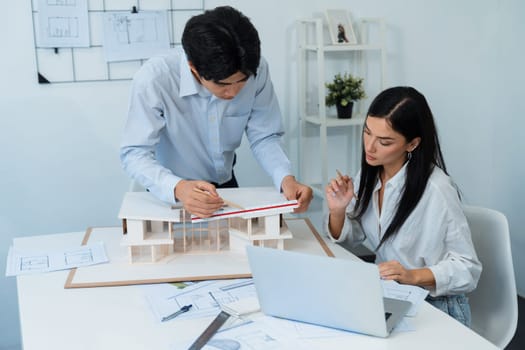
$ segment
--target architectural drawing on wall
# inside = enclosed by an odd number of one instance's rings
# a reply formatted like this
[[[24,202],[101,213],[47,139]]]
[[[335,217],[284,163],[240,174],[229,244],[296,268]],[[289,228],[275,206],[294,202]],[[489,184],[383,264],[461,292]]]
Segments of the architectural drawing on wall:
[[[76,47],[89,47],[90,43],[88,11],[87,0],[39,0],[39,15],[38,19],[39,23],[39,46],[51,48]]]
[[[79,17],[49,17],[47,25],[48,29],[47,36],[54,38],[77,38],[80,36],[79,29]]]
[[[154,55],[161,54],[167,52],[170,48],[167,11],[144,11],[133,13],[129,12],[106,12],[103,17],[104,25],[104,48],[105,58],[107,62],[134,60],[148,58]]]
[[[299,206],[296,200],[288,201],[277,191],[267,188],[218,189],[220,196],[232,203],[236,203],[235,207],[225,206],[212,217],[205,219],[192,216],[179,206],[175,208],[155,198],[148,192],[129,192],[125,194],[118,216],[123,222],[123,236],[121,244],[128,248],[129,263],[141,262],[154,263],[174,254],[201,253],[217,253],[230,250],[244,252],[244,247],[248,244],[284,249],[284,240],[291,239],[292,235],[283,220],[280,220],[282,214],[290,213]]]
[[[162,42],[162,47],[173,48],[180,45],[184,26],[190,18],[203,12],[205,8],[205,0],[150,1],[138,0],[31,0],[35,51],[36,73],[39,84],[114,81],[130,80],[146,59],[153,54],[152,35],[155,35],[155,41]],[[123,14],[128,20],[147,16],[141,13],[154,12],[164,13],[160,23],[166,29],[159,33],[159,20],[146,20],[135,22],[126,22],[131,26],[124,32],[120,31],[118,38],[122,39],[122,34],[129,35],[129,42],[135,44],[123,48],[113,45],[114,49],[119,51],[119,55],[109,56],[115,58],[108,61],[104,46],[104,15],[109,12]],[[83,14],[72,11],[83,7]],[[141,47],[135,47],[129,52],[132,46],[140,43]],[[72,44],[72,40],[83,44]],[[56,12],[60,7],[63,12]],[[156,30],[151,29],[154,23]],[[144,53],[139,55],[136,51]]]

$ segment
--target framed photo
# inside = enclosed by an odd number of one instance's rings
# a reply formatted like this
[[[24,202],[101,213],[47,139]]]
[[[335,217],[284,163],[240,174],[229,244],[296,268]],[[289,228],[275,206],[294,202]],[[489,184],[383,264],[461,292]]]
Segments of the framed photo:
[[[346,10],[332,9],[327,9],[326,13],[331,39],[333,44],[357,44],[357,41],[355,33],[347,11]]]

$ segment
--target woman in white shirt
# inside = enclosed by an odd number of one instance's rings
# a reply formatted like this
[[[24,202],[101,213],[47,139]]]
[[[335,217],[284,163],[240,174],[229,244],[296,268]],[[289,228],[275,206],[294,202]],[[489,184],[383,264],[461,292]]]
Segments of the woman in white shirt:
[[[347,239],[355,243],[360,242],[375,252],[381,278],[426,288],[431,292],[428,301],[468,326],[470,325],[470,308],[464,293],[470,292],[476,287],[481,271],[481,264],[476,255],[471,239],[470,230],[462,210],[457,189],[447,174],[431,110],[424,96],[412,87],[394,87],[381,92],[371,104],[363,128],[363,148],[361,169],[354,181],[346,175],[332,179],[326,187],[326,199],[328,210],[325,220],[326,231],[333,241],[341,242]]]

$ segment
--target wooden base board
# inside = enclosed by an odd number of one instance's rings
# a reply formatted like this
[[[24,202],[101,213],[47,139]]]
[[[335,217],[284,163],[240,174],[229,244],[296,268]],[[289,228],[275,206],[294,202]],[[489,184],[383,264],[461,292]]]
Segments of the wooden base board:
[[[122,227],[112,227],[108,228],[88,228],[82,244],[100,241],[104,242],[110,263],[78,268],[71,270],[65,284],[65,288],[81,288],[174,282],[242,278],[251,277],[248,261],[244,252],[234,251],[209,252],[180,254],[169,256],[154,264],[130,264],[128,256],[127,247],[121,245],[122,233]],[[297,251],[319,255],[335,256],[308,219],[286,219],[286,223],[293,234],[293,239],[286,240],[284,246],[285,250]]]

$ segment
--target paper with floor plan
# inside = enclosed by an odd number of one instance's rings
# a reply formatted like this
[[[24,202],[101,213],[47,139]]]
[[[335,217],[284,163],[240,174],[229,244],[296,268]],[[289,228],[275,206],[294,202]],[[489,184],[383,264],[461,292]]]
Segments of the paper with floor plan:
[[[252,278],[248,279],[216,280],[199,282],[182,289],[170,288],[169,284],[157,285],[147,285],[143,286],[145,297],[151,309],[154,318],[160,321],[163,317],[171,314],[178,310],[185,305],[192,305],[191,309],[177,317],[178,319],[185,318],[194,318],[214,316],[220,312],[222,306],[242,300],[252,300],[256,297],[256,293]]]
[[[8,253],[6,268],[6,276],[12,276],[46,272],[69,269],[79,267],[97,264],[104,263],[109,261],[106,254],[103,242],[94,242],[92,244],[70,248],[65,250],[57,251],[38,251],[16,250],[11,246]]]
[[[128,11],[105,11],[102,17],[103,22],[104,46],[105,58],[107,62],[122,61],[142,59],[146,59],[155,55],[167,53],[170,49],[170,43],[168,25],[168,15],[167,11],[142,11],[135,13]]]
[[[384,297],[401,300],[405,300],[411,302],[412,304],[406,316],[412,317],[416,315],[419,308],[421,304],[429,293],[428,290],[418,287],[417,286],[400,284],[394,281],[388,280],[382,280],[383,292]]]
[[[308,350],[316,349],[302,339],[296,337],[295,334],[287,334],[286,330],[277,328],[267,324],[258,319],[238,327],[230,327],[226,329],[223,327],[212,337],[202,349],[205,350],[230,349],[273,350],[297,349]],[[193,339],[178,342],[172,345],[169,349],[188,349],[194,340]]]
[[[63,47],[90,47],[90,42],[88,4],[87,0],[66,1],[56,0],[38,0],[38,47],[58,48]]]
[[[260,314],[248,322],[236,327],[222,327],[208,342],[202,349],[204,350],[223,349],[245,349],[262,350],[295,349],[308,350],[318,349],[318,346],[309,342],[309,340],[319,338],[348,338],[348,343],[351,344],[356,335],[355,333],[311,324],[268,316]],[[193,341],[186,340],[172,345],[171,349],[186,349]],[[413,327],[408,326],[402,330],[395,328],[394,332],[401,331],[413,330]]]

